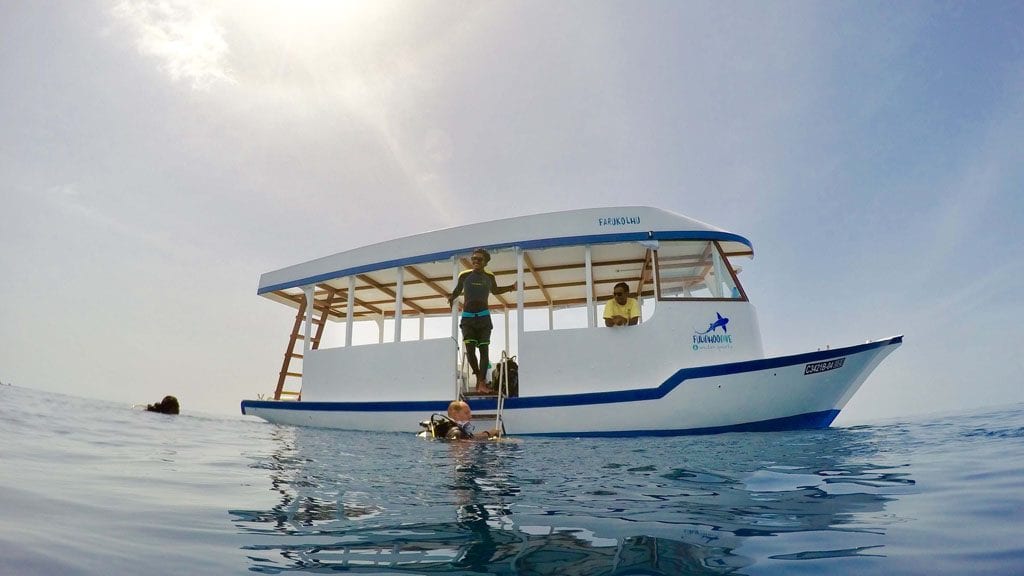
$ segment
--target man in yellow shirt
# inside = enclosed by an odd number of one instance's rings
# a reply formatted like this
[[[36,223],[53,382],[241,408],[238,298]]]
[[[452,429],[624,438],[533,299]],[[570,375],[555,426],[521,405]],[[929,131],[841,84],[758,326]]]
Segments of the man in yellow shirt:
[[[640,316],[640,310],[637,301],[633,298],[629,297],[629,290],[628,285],[624,282],[620,282],[615,285],[613,289],[613,298],[606,303],[603,316],[607,327],[626,326],[633,326],[638,324]]]

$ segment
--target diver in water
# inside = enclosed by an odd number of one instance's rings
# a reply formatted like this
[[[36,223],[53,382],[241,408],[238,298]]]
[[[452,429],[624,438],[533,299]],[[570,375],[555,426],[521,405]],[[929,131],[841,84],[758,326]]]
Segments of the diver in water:
[[[468,404],[460,400],[455,400],[449,404],[446,417],[437,413],[428,420],[420,424],[429,430],[420,434],[450,440],[481,440],[501,437],[500,431],[496,428],[476,432],[472,421],[472,413]]]
[[[178,401],[176,397],[168,395],[163,398],[160,402],[147,405],[146,410],[148,411],[166,414],[179,414],[180,409]]]
[[[488,439],[500,436],[500,432],[497,428],[484,430],[478,433],[474,431],[474,427],[471,421],[472,417],[471,408],[465,401],[459,400],[455,400],[449,404],[448,411],[448,415],[457,425],[458,430],[457,435],[457,439]]]

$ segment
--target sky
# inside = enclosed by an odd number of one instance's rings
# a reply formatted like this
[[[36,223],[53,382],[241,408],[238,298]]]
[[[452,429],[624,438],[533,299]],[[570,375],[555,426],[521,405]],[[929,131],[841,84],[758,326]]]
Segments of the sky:
[[[790,354],[904,334],[904,343],[873,373],[836,422],[850,424],[1024,401],[1022,326],[1024,319],[1024,199],[1024,4],[1017,2],[546,2],[259,1],[0,0],[0,382],[136,405],[174,393],[185,411],[238,415],[240,400],[273,391],[295,311],[255,295],[259,274],[337,252],[413,233],[505,217],[585,207],[651,204],[739,233],[754,242],[755,259],[742,262],[744,287],[758,311],[766,354]]]

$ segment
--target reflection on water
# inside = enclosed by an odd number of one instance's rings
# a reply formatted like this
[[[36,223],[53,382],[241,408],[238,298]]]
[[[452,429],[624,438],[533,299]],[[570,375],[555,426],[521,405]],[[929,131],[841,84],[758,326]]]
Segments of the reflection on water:
[[[273,573],[289,571],[414,574],[465,573],[539,575],[736,574],[763,558],[742,552],[763,538],[794,538],[790,550],[776,542],[771,560],[793,561],[884,556],[884,527],[899,520],[885,513],[886,502],[913,489],[914,481],[877,448],[881,428],[634,440],[527,440],[516,443],[443,443],[401,436],[280,427],[275,430],[275,450],[271,454],[251,455],[253,468],[264,469],[279,502],[269,510],[231,510],[233,521],[250,542],[246,547],[253,571]]]

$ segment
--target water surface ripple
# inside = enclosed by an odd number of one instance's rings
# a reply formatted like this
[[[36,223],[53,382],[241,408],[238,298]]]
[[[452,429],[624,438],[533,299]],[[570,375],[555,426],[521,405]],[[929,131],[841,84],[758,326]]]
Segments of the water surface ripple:
[[[448,443],[420,440],[411,434],[374,434],[279,426],[239,417],[151,414],[107,403],[8,387],[0,388],[0,431],[7,440],[0,449],[0,509],[0,574],[79,574],[284,573],[586,575],[768,574],[1007,574],[1024,572],[1024,545],[1019,535],[1024,505],[1024,406],[822,431],[729,434],[647,439],[526,439],[502,443]]]

